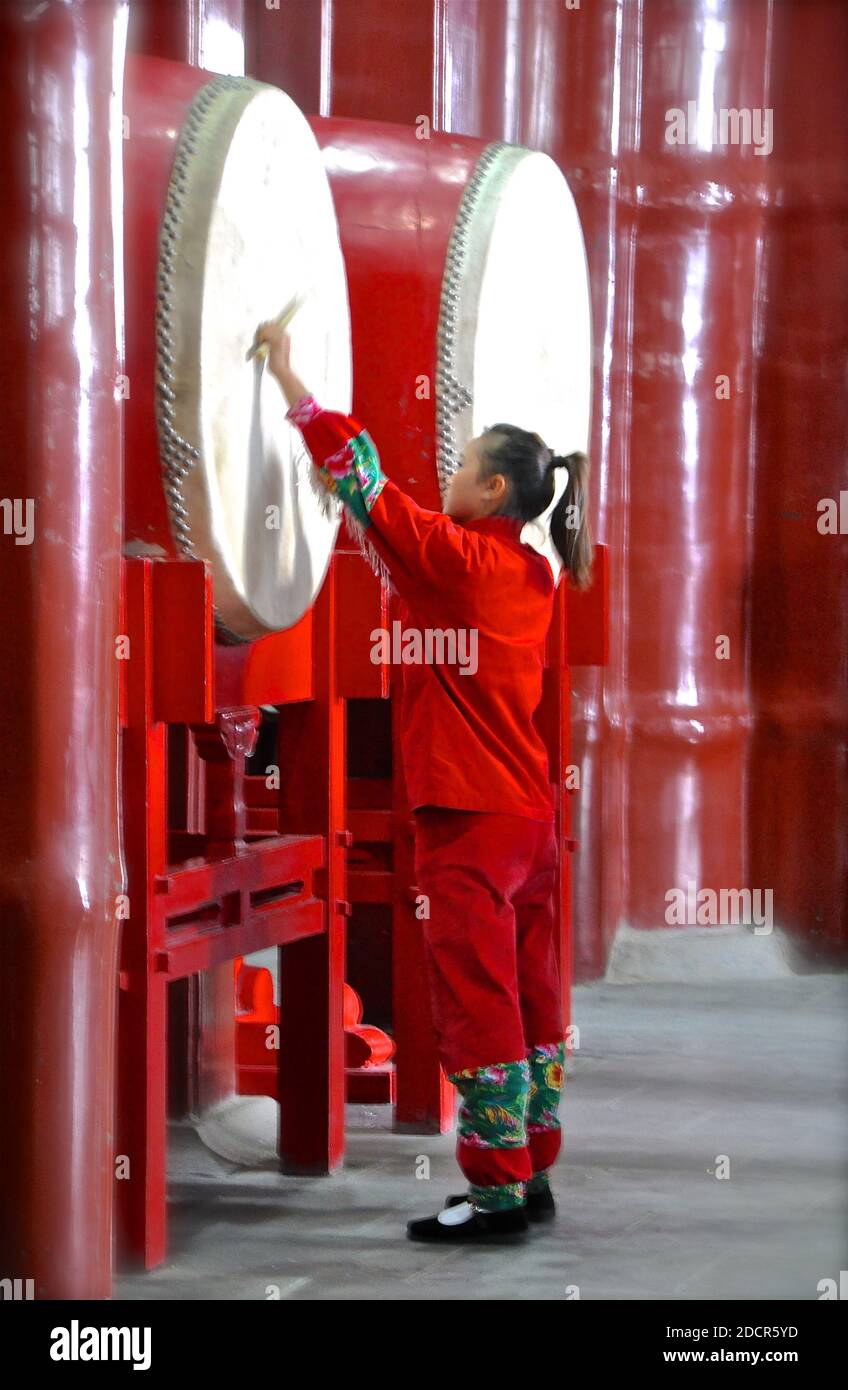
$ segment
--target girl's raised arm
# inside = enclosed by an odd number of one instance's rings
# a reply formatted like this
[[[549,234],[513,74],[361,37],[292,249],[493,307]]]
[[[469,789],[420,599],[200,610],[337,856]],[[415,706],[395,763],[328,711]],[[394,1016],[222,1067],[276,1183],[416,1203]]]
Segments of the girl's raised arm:
[[[453,585],[461,575],[497,562],[497,552],[489,538],[468,530],[443,513],[422,508],[391,481],[382,469],[377,449],[367,430],[352,416],[322,408],[308,391],[291,405],[286,415],[299,429],[325,485],[339,496],[346,508],[354,530],[366,553],[371,547],[402,595],[410,586],[423,581],[430,586]]]

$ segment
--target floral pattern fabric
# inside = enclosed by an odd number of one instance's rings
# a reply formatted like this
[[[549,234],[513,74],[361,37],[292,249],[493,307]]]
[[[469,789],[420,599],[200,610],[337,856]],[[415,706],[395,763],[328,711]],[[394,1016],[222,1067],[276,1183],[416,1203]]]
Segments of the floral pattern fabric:
[[[556,1043],[536,1046],[529,1052],[530,1086],[527,1115],[528,1132],[561,1128],[557,1112],[565,1077],[565,1041]]]
[[[299,426],[308,423],[320,413],[322,409],[313,394],[306,394],[291,405],[286,414],[287,418]]]
[[[526,1111],[530,1085],[530,1066],[526,1059],[514,1062],[467,1070],[451,1074],[449,1079],[455,1084],[463,1098],[458,1117],[458,1135],[468,1143],[480,1147],[496,1147],[523,1146],[526,1142]]]
[[[527,1150],[526,1113],[531,1081],[529,1061],[525,1058],[517,1061],[467,1069],[448,1076],[462,1096],[457,1122],[458,1142],[458,1156],[462,1165],[463,1151],[471,1149]],[[522,1205],[524,1201],[524,1182],[508,1182],[483,1185],[469,1181],[469,1201],[482,1210],[501,1210]]]
[[[326,458],[316,471],[327,491],[337,496],[351,515],[355,523],[364,531],[370,524],[369,514],[387,481],[387,477],[382,470],[377,449],[368,431],[363,429]],[[294,403],[285,414],[292,422],[300,426],[310,423],[322,413],[322,408],[313,395],[305,395]]]
[[[337,496],[356,525],[364,532],[370,525],[369,514],[387,479],[381,468],[376,448],[367,431],[363,430],[361,434],[349,440],[342,450],[336,452],[319,467],[318,472],[326,488]]]
[[[557,1112],[564,1081],[565,1042],[533,1046],[525,1059],[464,1070],[448,1075],[462,1097],[458,1118],[458,1156],[461,1166],[473,1172],[479,1169],[472,1157],[475,1150],[499,1150],[505,1153],[529,1149],[528,1157],[533,1163],[533,1174],[528,1181],[491,1183],[469,1181],[469,1200],[482,1210],[501,1210],[523,1204],[527,1191],[539,1192],[548,1185],[546,1170],[536,1171],[535,1158],[558,1150],[560,1124]]]

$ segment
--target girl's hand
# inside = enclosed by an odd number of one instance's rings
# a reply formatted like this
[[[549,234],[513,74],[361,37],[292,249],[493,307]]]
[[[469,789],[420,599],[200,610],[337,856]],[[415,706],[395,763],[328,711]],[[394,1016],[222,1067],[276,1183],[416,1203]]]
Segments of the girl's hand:
[[[291,340],[288,330],[271,321],[261,323],[257,330],[255,340],[257,344],[268,343],[268,368],[281,384],[292,375],[291,362]]]

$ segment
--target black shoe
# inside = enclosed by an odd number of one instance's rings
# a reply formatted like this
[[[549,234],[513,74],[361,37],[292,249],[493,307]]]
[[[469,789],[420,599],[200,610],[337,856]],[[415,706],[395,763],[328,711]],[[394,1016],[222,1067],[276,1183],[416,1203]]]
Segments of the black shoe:
[[[499,1211],[485,1212],[473,1207],[464,1195],[457,1203],[449,1200],[442,1212],[434,1217],[411,1221],[406,1225],[409,1239],[421,1241],[461,1243],[513,1243],[522,1239],[528,1228],[527,1216],[523,1205]],[[457,1208],[455,1214],[447,1219],[445,1215],[449,1207]]]
[[[529,1222],[539,1223],[553,1221],[556,1215],[556,1204],[553,1193],[549,1187],[537,1192],[527,1192],[525,1206],[525,1210]],[[465,1193],[449,1195],[445,1205],[449,1207],[468,1201],[468,1195]]]

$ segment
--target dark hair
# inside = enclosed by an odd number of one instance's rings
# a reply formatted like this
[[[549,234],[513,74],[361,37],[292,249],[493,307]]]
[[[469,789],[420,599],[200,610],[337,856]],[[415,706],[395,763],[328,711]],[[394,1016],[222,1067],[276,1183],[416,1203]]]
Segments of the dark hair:
[[[480,439],[481,475],[484,479],[501,472],[508,481],[508,496],[499,514],[513,516],[523,521],[531,520],[545,510],[553,498],[555,468],[566,467],[569,475],[568,484],[551,517],[551,537],[572,583],[578,588],[588,588],[591,581],[592,543],[588,513],[588,458],[580,451],[565,456],[555,455],[538,435],[507,423],[499,422],[487,428]],[[572,522],[576,513],[577,525]]]

